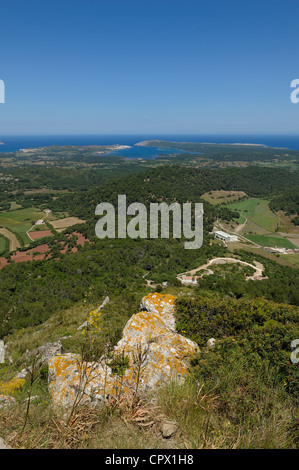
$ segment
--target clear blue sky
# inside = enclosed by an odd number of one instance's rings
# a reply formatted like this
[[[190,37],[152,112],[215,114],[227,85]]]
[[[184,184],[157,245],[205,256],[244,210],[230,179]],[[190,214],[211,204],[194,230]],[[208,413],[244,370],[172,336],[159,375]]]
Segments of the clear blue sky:
[[[0,77],[6,84],[6,104],[0,104],[0,134],[71,134],[198,133],[299,133],[299,106],[290,102],[290,82],[299,76],[298,44],[299,30],[299,0],[223,0],[219,1],[177,0],[2,0],[0,6]]]

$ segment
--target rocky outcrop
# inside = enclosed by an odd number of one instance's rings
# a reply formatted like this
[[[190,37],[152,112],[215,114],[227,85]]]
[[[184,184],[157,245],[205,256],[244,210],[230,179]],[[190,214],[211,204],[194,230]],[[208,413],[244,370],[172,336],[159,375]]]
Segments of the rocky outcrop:
[[[99,404],[110,397],[114,397],[134,392],[144,392],[171,380],[183,381],[188,374],[189,359],[199,350],[197,344],[175,332],[174,306],[175,296],[153,293],[143,298],[141,304],[141,311],[130,318],[124,329],[122,338],[113,350],[112,359],[106,361],[104,357],[98,363],[83,363],[78,355],[68,353],[52,357],[49,361],[49,387],[52,399],[55,404],[69,408],[80,395],[81,402]]]

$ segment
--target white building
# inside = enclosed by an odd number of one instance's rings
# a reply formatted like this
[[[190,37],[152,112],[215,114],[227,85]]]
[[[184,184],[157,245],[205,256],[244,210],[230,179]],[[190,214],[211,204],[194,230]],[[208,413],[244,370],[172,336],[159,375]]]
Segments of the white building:
[[[182,284],[187,285],[194,285],[198,284],[198,278],[199,280],[200,276],[185,276],[185,275],[180,278]]]
[[[216,238],[226,242],[234,242],[238,241],[238,237],[236,235],[232,235],[222,231],[216,231],[214,232],[215,238]]]

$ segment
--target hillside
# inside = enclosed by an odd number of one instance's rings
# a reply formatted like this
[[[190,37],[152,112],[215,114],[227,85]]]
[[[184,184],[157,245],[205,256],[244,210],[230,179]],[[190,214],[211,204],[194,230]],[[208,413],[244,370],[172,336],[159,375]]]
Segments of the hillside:
[[[254,448],[295,448],[298,441],[295,413],[298,382],[298,368],[289,365],[288,342],[298,334],[298,309],[281,304],[258,301],[252,303],[236,301],[228,305],[223,297],[202,293],[195,295],[191,288],[165,289],[163,294],[151,293],[142,299],[140,313],[127,317],[127,311],[138,312],[138,300],[122,295],[108,300],[96,316],[97,308],[82,304],[50,319],[37,328],[27,328],[11,336],[7,344],[11,365],[5,367],[6,379],[0,386],[2,404],[5,396],[11,396],[9,407],[0,409],[0,422],[6,425],[2,435],[11,447],[40,448],[127,448]],[[176,333],[170,330],[171,310],[165,308],[175,300]],[[107,340],[116,326],[119,332],[107,351]],[[185,378],[182,382],[173,379],[184,371]],[[154,380],[163,380],[158,390],[153,386]],[[184,361],[179,367],[170,362],[179,359]],[[188,370],[184,364],[189,356],[191,363]],[[188,348],[188,353],[182,349],[183,340]],[[107,393],[106,403],[99,393]],[[110,351],[116,345],[114,359]],[[58,411],[64,402],[63,415]],[[132,381],[131,391],[127,381]],[[163,374],[158,373],[160,366]]]
[[[32,152],[32,165],[18,167],[19,154],[1,170],[5,176],[0,181],[0,338],[5,344],[5,362],[0,365],[0,389],[3,396],[0,410],[1,436],[13,447],[38,448],[100,448],[119,447],[125,435],[127,448],[244,448],[295,448],[298,444],[296,413],[298,391],[298,365],[291,361],[292,341],[298,337],[299,280],[296,254],[279,254],[266,249],[283,242],[295,248],[296,235],[294,195],[298,187],[298,172],[288,168],[249,166],[242,168],[204,168],[183,160],[135,164],[104,156],[101,166],[90,167],[83,159],[94,157],[92,148],[88,155],[77,149],[47,149],[49,161],[39,167]],[[204,203],[203,245],[199,250],[184,249],[185,238],[171,238],[100,239],[95,236],[95,208],[101,201],[117,205],[118,195],[127,195],[127,203],[140,202],[147,208],[153,203]],[[68,391],[64,377],[61,383],[56,371],[66,369],[78,379],[77,357],[85,364],[94,363],[92,370],[104,377],[99,364],[109,351],[109,368],[117,374],[116,383],[110,374],[100,383],[110,384],[109,400],[98,394],[92,401],[102,405],[93,407],[87,400],[75,406],[71,420],[66,421],[56,412],[53,402],[61,387]],[[131,374],[132,358],[141,364],[142,351],[137,348],[130,321],[136,321],[147,333],[140,336],[141,344],[157,354],[150,362],[162,365],[157,374],[163,376],[165,363],[157,357],[168,357],[170,371],[183,367],[185,379],[181,384],[166,379],[159,389],[132,386],[138,374]],[[154,294],[165,299],[174,299],[171,305],[172,327],[165,330],[165,317],[161,318],[144,299]],[[116,359],[111,353],[118,343],[136,345],[136,353],[119,351]],[[214,235],[218,229],[239,237],[237,242],[223,242]],[[123,397],[113,394],[119,381],[129,393]],[[148,368],[147,383],[153,383],[156,372]],[[221,165],[223,155],[218,148],[213,158]],[[245,154],[264,150],[269,157],[269,149],[244,149]],[[194,344],[193,353],[189,354],[186,344]],[[193,282],[181,282],[189,274]],[[167,438],[166,426],[174,431]],[[234,148],[232,152],[236,157],[240,149]]]

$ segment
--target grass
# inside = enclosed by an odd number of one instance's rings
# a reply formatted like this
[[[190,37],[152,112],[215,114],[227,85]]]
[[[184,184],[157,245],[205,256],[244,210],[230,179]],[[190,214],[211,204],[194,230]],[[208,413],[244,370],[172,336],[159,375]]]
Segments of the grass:
[[[35,222],[40,219],[44,218],[45,214],[39,210],[35,208],[27,208],[12,211],[14,210],[0,212],[0,225],[6,228],[12,232],[17,235],[18,239],[25,245],[31,242],[26,232],[31,228],[33,222]]]
[[[231,203],[226,206],[233,211],[237,211],[240,213],[240,217],[238,219],[234,219],[240,224],[244,223],[244,218],[248,218],[247,219],[263,229],[269,232],[274,232],[277,227],[279,219],[269,208],[267,200],[256,198],[249,198],[251,199],[246,199],[239,202]]]
[[[19,204],[18,204],[14,201],[10,203],[11,205],[10,210],[13,211],[17,209],[20,209],[22,206]]]
[[[184,383],[172,382],[134,400],[129,396],[125,399],[110,402],[103,408],[80,406],[69,424],[52,408],[45,371],[34,383],[31,391],[33,398],[27,418],[26,414],[29,386],[28,381],[23,388],[15,392],[16,404],[7,409],[0,409],[0,436],[14,448],[37,449],[149,449],[187,449],[292,448],[296,448],[296,411],[295,404],[275,376],[275,370],[265,367],[261,370],[247,359],[246,355],[235,355],[228,353],[225,358],[218,357],[217,351],[207,351],[203,348],[199,356],[202,365],[199,369],[195,359],[192,364],[190,378]],[[65,352],[76,352],[80,332],[76,329],[87,319],[89,312],[103,302],[102,298],[95,303],[81,302],[69,309],[54,315],[41,325],[20,330],[7,338],[7,355],[12,356],[13,362],[1,365],[0,380],[11,378],[23,368],[31,364],[33,350],[46,342],[61,340]],[[141,297],[151,291],[145,287],[143,292],[128,295],[124,293],[111,299],[102,310],[102,328],[98,341],[117,343],[127,319],[138,310]],[[167,421],[174,421],[179,428],[172,439],[163,439],[160,426]],[[192,288],[172,287],[166,292],[178,296],[187,296],[193,292]]]
[[[25,428],[24,423],[26,416],[28,386],[17,392],[17,404],[7,409],[0,409],[0,421],[1,437],[14,448],[37,449],[164,449],[168,448],[185,449],[233,449],[286,448],[295,449],[298,442],[298,433],[296,429],[295,406],[284,390],[276,384],[275,378],[270,372],[256,373],[246,361],[232,360],[227,364],[221,363],[215,374],[208,378],[193,375],[184,383],[172,382],[151,393],[136,398],[128,396],[124,399],[108,402],[106,407],[80,406],[69,423],[51,406],[51,402],[47,389],[47,381],[44,377],[35,382],[31,395],[37,397],[32,400]],[[171,421],[177,425],[177,431],[171,439],[163,439],[161,432],[162,424]]]
[[[231,191],[219,190],[217,191],[211,191],[206,193],[201,196],[201,198],[205,200],[211,204],[214,205],[225,203],[228,203],[241,198],[246,197],[246,193],[242,191]]]
[[[7,240],[4,236],[0,235],[0,255],[6,252],[7,248]]]
[[[34,449],[169,449],[169,440],[162,439],[159,429],[159,421],[155,415],[157,408],[144,402],[138,403],[131,407],[129,402],[113,403],[108,407],[102,409],[89,406],[80,407],[71,423],[67,425],[60,415],[55,413],[49,402],[49,398],[45,395],[43,400],[38,403],[32,403],[27,425],[22,435],[21,431],[24,423],[25,402],[9,410],[0,410],[0,426],[2,430],[1,435],[7,443],[14,448]],[[148,427],[138,424],[139,415],[146,417],[154,423]],[[178,449],[184,447],[183,442],[177,442]]]
[[[299,254],[286,255],[282,254],[283,255],[279,255],[279,257],[285,260],[289,261],[294,265],[298,267],[299,267]]]
[[[250,240],[262,246],[268,247],[272,247],[285,248],[292,249],[296,248],[290,241],[286,239],[279,236],[271,235],[248,234],[244,235]]]
[[[213,449],[218,448],[223,449],[296,448],[295,437],[291,435],[290,430],[295,420],[295,405],[285,396],[285,392],[275,384],[274,379],[261,375],[250,374],[249,364],[235,363],[230,370],[229,365],[221,367],[215,377],[203,380],[199,377],[197,381],[193,380],[187,381],[182,385],[173,383],[165,387],[158,392],[157,402],[167,416],[178,424],[188,448]]]

